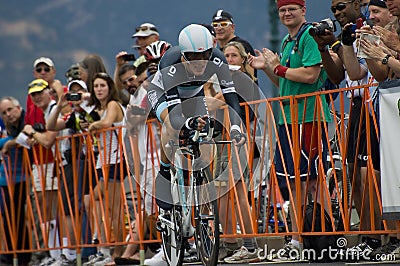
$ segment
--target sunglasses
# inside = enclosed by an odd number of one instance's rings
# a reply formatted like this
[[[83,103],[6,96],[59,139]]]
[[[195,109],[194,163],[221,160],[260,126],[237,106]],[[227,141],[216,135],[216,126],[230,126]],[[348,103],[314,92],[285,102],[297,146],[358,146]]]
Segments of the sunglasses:
[[[122,81],[123,85],[127,85],[129,83],[127,82],[132,83],[136,78],[136,76],[134,75]]]
[[[49,71],[50,73],[51,68],[49,67],[38,67],[34,70],[38,73],[41,73],[43,70],[48,73]]]
[[[224,21],[220,22],[212,22],[211,26],[212,25],[215,28],[220,27],[224,28],[229,26],[232,25],[232,22]]]
[[[350,1],[339,3],[335,6],[332,6],[331,9],[332,13],[336,13],[337,10],[340,11],[344,10],[347,6],[348,3],[351,3],[355,1],[356,0],[352,0]]]
[[[143,31],[151,30],[154,31],[158,32],[158,30],[154,27],[144,26],[140,26],[142,27],[137,27],[136,30],[136,32]]]
[[[210,49],[207,50],[203,52],[187,52],[183,53],[183,56],[186,61],[203,60],[208,60],[210,59],[212,54],[212,50]]]
[[[28,89],[30,89],[36,87],[43,87],[48,88],[48,84],[43,83],[41,82],[37,82],[39,83],[34,83],[29,85]]]

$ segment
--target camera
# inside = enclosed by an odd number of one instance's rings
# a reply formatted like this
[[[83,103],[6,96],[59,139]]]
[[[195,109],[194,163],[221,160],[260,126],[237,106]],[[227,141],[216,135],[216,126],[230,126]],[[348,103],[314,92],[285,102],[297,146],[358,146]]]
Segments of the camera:
[[[69,101],[77,101],[81,100],[81,96],[82,97],[80,93],[67,93],[66,99]]]
[[[124,54],[126,55],[122,55],[122,58],[126,61],[135,61],[136,59],[135,55],[133,54]]]
[[[321,21],[316,25],[310,28],[309,30],[309,34],[312,36],[320,36],[325,35],[325,30],[327,29],[330,31],[334,32],[335,30],[335,25],[331,19],[329,18],[328,18]]]

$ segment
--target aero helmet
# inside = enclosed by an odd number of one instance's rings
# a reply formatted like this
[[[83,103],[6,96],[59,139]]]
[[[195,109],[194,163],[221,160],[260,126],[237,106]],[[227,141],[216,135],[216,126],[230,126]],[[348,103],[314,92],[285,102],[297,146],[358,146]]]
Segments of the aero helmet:
[[[146,46],[145,52],[144,54],[146,61],[149,61],[161,58],[166,51],[171,47],[171,44],[165,41],[156,41],[150,44],[151,45]]]
[[[182,29],[179,35],[179,45],[181,53],[183,54],[187,52],[193,52],[198,53],[207,51],[213,47],[213,40],[212,36],[207,28],[203,26],[196,24],[191,24]]]

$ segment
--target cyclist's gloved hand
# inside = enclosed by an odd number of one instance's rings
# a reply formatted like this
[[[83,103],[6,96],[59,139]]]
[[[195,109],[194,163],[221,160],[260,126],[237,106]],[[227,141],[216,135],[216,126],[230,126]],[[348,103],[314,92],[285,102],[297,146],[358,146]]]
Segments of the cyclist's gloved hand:
[[[343,45],[349,46],[352,46],[354,42],[356,39],[356,34],[352,31],[352,27],[351,26],[347,26],[343,28],[342,35],[342,40],[341,38]]]
[[[207,122],[206,122],[208,117],[206,116],[200,117],[202,116],[197,116],[195,117],[191,117],[187,119],[186,124],[186,128],[189,129],[197,130],[201,131],[205,126]]]
[[[244,144],[245,144],[246,140],[246,135],[242,133],[235,129],[234,128],[231,132],[231,139],[235,142],[236,146],[240,146]]]

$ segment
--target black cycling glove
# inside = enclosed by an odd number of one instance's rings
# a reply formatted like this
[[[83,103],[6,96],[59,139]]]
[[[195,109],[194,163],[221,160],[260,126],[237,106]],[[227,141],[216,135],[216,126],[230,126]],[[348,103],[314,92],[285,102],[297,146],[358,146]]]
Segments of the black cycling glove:
[[[342,35],[342,41],[343,45],[352,46],[354,42],[356,39],[356,34],[352,31],[352,27],[348,27],[344,29],[343,28]]]
[[[234,128],[231,132],[231,139],[236,141],[236,143],[239,143],[243,137],[244,138],[245,138],[246,141],[246,135],[242,133],[235,129]]]

